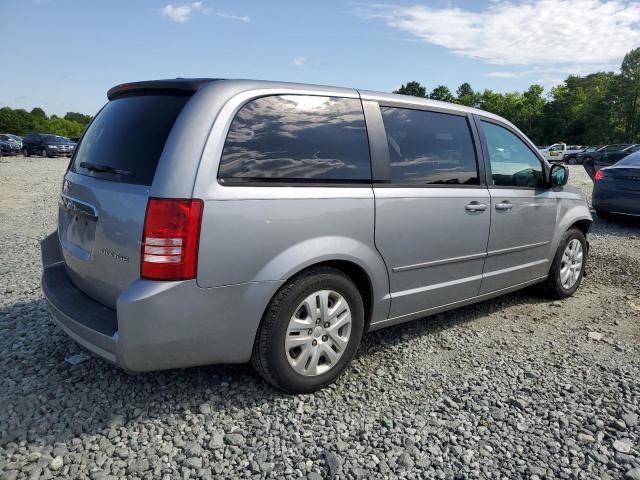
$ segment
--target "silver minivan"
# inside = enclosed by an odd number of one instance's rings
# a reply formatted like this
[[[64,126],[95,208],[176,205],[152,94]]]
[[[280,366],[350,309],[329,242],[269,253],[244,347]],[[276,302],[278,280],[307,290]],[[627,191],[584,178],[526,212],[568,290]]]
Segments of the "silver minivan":
[[[122,84],[108,91],[108,102],[93,120],[80,141],[62,183],[57,231],[42,241],[43,272],[42,287],[56,322],[69,336],[93,352],[128,371],[139,372],[210,364],[252,362],[262,377],[287,392],[312,392],[336,380],[353,358],[364,333],[473,303],[539,283],[552,298],[566,298],[577,290],[585,270],[591,215],[583,194],[566,185],[569,171],[561,165],[550,166],[526,137],[508,121],[484,111],[426,99],[332,87],[246,80],[180,79]]]

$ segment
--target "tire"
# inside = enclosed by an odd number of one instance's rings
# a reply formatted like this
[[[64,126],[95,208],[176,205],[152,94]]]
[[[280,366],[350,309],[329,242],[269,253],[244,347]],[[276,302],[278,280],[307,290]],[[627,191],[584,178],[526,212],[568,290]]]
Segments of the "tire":
[[[580,230],[576,228],[570,228],[564,234],[554,258],[548,277],[543,286],[543,292],[548,296],[554,299],[563,299],[572,296],[579,287],[584,274],[587,263],[587,246],[585,234]],[[571,282],[564,283],[561,275],[567,265],[571,272],[575,272],[571,262],[572,258],[569,255],[568,262],[565,254],[570,244],[576,246],[575,242],[579,242],[581,254],[581,262],[579,271],[576,278],[571,277]]]
[[[574,157],[570,157],[572,158],[569,158],[568,163],[570,165],[576,165],[577,162],[575,158]]]
[[[30,154],[27,148],[23,148],[23,155],[26,157],[30,157]]]
[[[328,267],[313,267],[295,276],[282,287],[273,298],[264,314],[256,336],[251,360],[255,369],[262,378],[277,388],[292,394],[309,393],[321,389],[330,384],[342,374],[356,354],[364,329],[364,310],[362,298],[355,284],[341,271]],[[340,304],[340,296],[352,316],[349,328],[345,331],[347,314],[343,310],[333,318],[328,315],[321,315],[318,310],[310,313],[305,305],[309,299],[316,299],[325,292],[330,292],[326,298],[328,306]],[[330,356],[324,353],[330,348],[331,356],[338,355],[333,364],[329,363]],[[332,342],[334,337],[346,344],[338,349],[339,343]],[[286,341],[297,342],[302,346],[291,347]],[[344,325],[337,330],[330,330],[331,326]],[[322,320],[312,320],[315,315],[322,316]],[[305,374],[305,364],[309,368]],[[345,341],[343,335],[349,336]]]
[[[47,158],[49,156],[47,151],[44,147],[41,152],[41,154],[43,158]]]
[[[612,214],[609,212],[601,210],[596,210],[596,214],[600,219],[605,220],[609,220],[612,218]]]

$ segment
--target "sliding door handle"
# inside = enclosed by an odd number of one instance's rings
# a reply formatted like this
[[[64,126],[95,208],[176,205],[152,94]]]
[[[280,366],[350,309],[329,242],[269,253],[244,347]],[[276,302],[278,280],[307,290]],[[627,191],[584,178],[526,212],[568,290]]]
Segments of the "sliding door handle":
[[[479,203],[480,202],[473,201],[465,206],[465,209],[470,212],[481,212],[486,210],[488,205]]]
[[[504,201],[495,205],[495,209],[498,210],[503,211],[510,210],[513,208],[513,204],[510,202],[508,201]]]

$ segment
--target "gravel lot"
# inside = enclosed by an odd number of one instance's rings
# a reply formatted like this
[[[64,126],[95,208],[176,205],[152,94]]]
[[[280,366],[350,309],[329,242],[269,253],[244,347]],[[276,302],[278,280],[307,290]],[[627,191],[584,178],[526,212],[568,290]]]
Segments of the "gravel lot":
[[[575,296],[562,302],[549,302],[530,290],[367,335],[351,370],[335,385],[316,394],[291,397],[276,391],[259,379],[248,366],[218,366],[131,376],[89,354],[87,360],[73,367],[64,358],[84,351],[57,328],[48,315],[39,285],[40,261],[38,241],[54,229],[57,196],[67,159],[0,158],[0,478],[234,478],[241,477],[372,478],[594,478],[640,478],[640,223],[596,220],[591,237],[590,273]],[[571,182],[589,193],[592,184],[581,167],[571,167]]]

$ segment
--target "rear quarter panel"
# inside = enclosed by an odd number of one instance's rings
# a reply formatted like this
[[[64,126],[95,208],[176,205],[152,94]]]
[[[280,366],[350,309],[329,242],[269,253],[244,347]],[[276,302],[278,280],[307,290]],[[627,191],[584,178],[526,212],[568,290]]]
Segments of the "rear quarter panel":
[[[204,147],[196,178],[193,196],[205,200],[200,240],[197,281],[199,286],[206,288],[255,282],[269,282],[274,288],[263,301],[265,309],[271,297],[285,280],[311,265],[333,260],[350,261],[363,269],[369,277],[372,291],[372,321],[386,318],[388,314],[388,274],[384,263],[374,244],[375,207],[373,191],[370,185],[359,186],[228,186],[219,184],[217,180],[219,161],[230,124],[239,108],[251,99],[271,94],[308,94],[359,98],[357,91],[345,89],[306,89],[302,86],[288,86],[284,84],[271,88],[246,82],[234,82],[230,87],[222,83],[202,92],[201,100],[219,108]],[[219,102],[221,96],[226,102]]]

